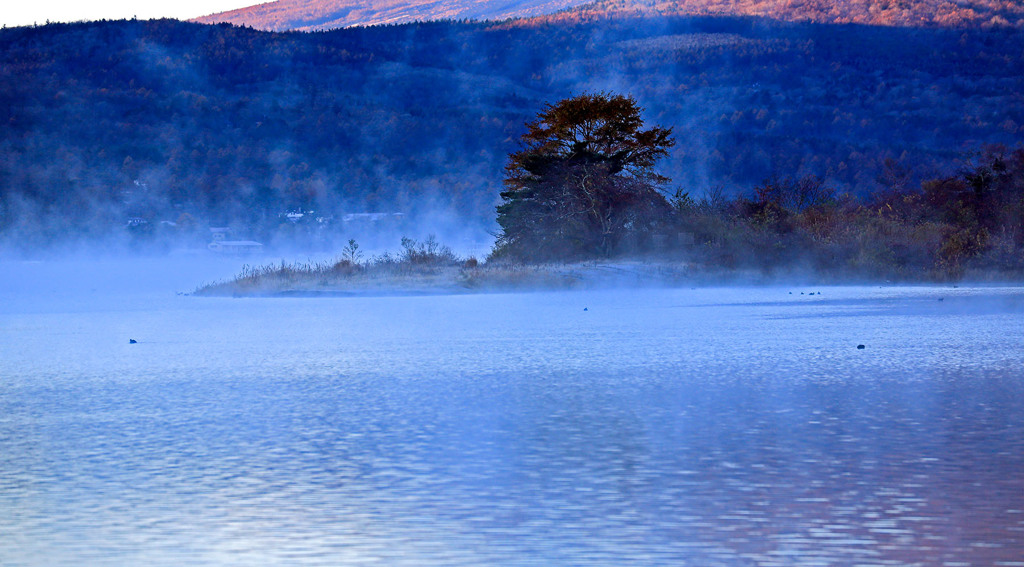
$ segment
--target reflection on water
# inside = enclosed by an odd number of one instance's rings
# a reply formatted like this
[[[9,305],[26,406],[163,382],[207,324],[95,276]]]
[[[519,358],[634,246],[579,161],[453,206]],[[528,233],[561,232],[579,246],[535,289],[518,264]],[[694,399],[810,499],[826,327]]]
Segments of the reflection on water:
[[[951,290],[932,288],[827,288],[811,299],[779,290],[671,290],[401,298],[229,300],[166,296],[118,309],[120,298],[83,310],[26,304],[0,313],[0,561],[3,565],[116,564],[674,564],[715,565],[924,564],[1019,565],[1024,554],[1024,330],[1015,290],[956,290],[964,306],[975,296],[1007,299],[1008,310],[921,311]]]

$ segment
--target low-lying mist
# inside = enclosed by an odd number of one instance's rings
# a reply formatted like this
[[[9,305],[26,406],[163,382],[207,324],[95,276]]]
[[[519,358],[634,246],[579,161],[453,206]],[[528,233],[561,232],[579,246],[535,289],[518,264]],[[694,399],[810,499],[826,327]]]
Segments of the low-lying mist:
[[[778,23],[750,18],[656,18],[538,25],[439,22],[310,33],[276,34],[229,26],[205,26],[168,20],[77,23],[0,30],[0,240],[8,250],[75,249],[80,241],[117,250],[206,246],[210,228],[231,228],[231,236],[276,248],[325,252],[354,237],[374,249],[373,236],[343,225],[346,215],[402,214],[413,227],[398,232],[417,239],[433,233],[446,242],[487,240],[507,158],[528,120],[547,104],[582,91],[615,91],[634,95],[651,123],[673,128],[679,143],[660,168],[676,188],[696,196],[719,189],[728,197],[746,193],[770,177],[816,176],[841,193],[864,195],[893,188],[886,164],[896,164],[909,185],[955,170],[958,157],[987,143],[1015,144],[1024,128],[1024,111],[1012,100],[1022,89],[1021,34],[1010,30],[907,29]],[[379,246],[396,246],[389,235]]]

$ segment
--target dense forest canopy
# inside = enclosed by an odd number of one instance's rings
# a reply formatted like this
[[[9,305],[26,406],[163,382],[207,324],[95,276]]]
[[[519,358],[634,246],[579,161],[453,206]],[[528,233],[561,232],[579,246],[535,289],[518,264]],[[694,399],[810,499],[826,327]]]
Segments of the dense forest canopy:
[[[304,218],[336,219],[349,212],[458,215],[461,225],[492,231],[504,163],[542,103],[587,91],[629,92],[645,110],[645,120],[672,129],[678,142],[658,168],[679,188],[695,195],[719,189],[731,195],[747,192],[770,176],[816,176],[837,191],[865,195],[886,189],[898,169],[900,183],[913,185],[955,171],[959,160],[990,143],[1018,144],[1024,129],[1024,35],[1013,29],[929,29],[781,23],[755,18],[663,18],[524,25],[442,22],[349,29],[317,33],[270,33],[226,25],[209,26],[172,21],[105,21],[0,30],[0,237],[9,244],[31,245],[112,234],[130,222],[239,225],[268,243],[281,232],[282,213],[317,211]]]

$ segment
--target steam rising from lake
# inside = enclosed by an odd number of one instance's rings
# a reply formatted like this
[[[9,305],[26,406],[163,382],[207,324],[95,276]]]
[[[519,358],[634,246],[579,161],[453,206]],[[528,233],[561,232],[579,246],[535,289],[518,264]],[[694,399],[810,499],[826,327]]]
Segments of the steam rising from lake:
[[[448,565],[515,564],[885,564],[1018,561],[1024,544],[1024,381],[1024,291],[1013,287],[930,286],[622,289],[568,293],[475,294],[447,296],[266,299],[198,298],[174,294],[233,273],[233,265],[152,261],[129,263],[3,263],[0,293],[0,564],[30,565],[238,563]]]

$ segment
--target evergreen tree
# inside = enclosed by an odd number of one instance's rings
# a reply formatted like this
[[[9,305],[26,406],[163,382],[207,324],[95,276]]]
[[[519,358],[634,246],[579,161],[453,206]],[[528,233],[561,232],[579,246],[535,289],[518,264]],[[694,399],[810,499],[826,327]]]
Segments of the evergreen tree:
[[[510,155],[497,220],[501,230],[494,253],[495,257],[540,260],[568,259],[607,255],[625,250],[628,244],[642,246],[671,209],[657,188],[669,180],[655,173],[652,168],[674,143],[671,130],[657,127],[646,129],[640,116],[642,110],[632,97],[603,94],[583,94],[548,106],[534,121],[527,124],[528,131],[522,136],[523,149]]]

